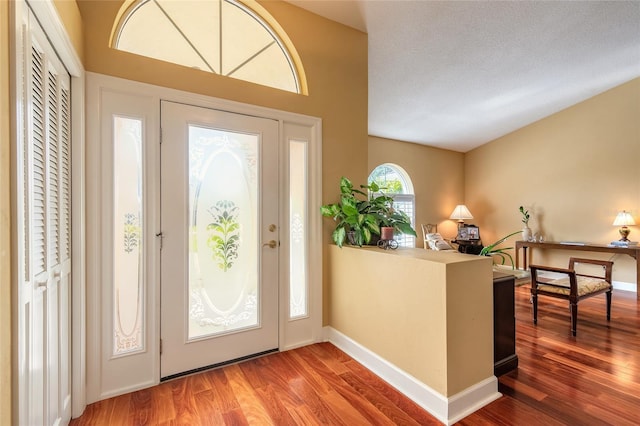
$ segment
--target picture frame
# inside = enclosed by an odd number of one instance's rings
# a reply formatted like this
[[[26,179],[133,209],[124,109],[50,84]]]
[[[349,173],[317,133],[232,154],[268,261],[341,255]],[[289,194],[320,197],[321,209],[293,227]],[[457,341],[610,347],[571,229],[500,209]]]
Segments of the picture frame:
[[[463,240],[465,241],[469,239],[468,234],[468,228],[464,227],[461,227],[458,231],[457,240]]]
[[[465,225],[458,229],[458,234],[455,240],[468,241],[476,241],[480,240],[479,228],[474,225]]]
[[[467,229],[468,240],[479,240],[480,236],[479,235],[479,228],[475,226],[468,226]]]

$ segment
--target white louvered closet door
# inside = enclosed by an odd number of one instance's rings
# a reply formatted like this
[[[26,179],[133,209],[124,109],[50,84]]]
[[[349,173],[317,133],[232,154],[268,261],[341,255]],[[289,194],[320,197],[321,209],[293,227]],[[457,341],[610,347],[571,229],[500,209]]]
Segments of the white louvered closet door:
[[[18,143],[18,255],[20,263],[18,293],[20,310],[19,321],[19,424],[38,425],[66,424],[70,420],[71,406],[70,317],[71,305],[70,213],[71,209],[70,92],[70,78],[33,16],[29,12],[24,19],[23,82],[24,109]]]

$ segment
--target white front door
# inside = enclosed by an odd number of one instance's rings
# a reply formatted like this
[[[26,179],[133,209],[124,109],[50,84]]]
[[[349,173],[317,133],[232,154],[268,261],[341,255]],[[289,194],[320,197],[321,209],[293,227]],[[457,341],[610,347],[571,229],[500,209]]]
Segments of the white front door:
[[[278,270],[279,234],[278,121],[171,102],[163,101],[161,105],[161,227],[162,231],[161,268],[161,377],[166,378],[213,365],[278,348]]]

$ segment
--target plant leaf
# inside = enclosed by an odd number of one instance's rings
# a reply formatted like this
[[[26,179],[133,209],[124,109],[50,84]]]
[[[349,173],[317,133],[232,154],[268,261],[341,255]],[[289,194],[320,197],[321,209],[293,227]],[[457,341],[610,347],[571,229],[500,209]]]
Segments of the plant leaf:
[[[338,247],[342,247],[346,238],[346,231],[343,226],[338,226],[334,231],[332,234],[332,237],[334,241]]]
[[[341,178],[340,186],[340,190],[342,195],[350,194],[352,193],[353,185],[349,179],[345,177]]]
[[[409,223],[405,223],[401,222],[396,224],[396,226],[403,234],[414,235],[412,236],[417,236],[416,232],[411,226]]]

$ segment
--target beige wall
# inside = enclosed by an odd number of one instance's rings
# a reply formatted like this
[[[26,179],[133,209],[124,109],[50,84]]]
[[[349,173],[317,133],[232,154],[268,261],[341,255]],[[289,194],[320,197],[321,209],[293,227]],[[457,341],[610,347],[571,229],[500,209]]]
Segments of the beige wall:
[[[287,33],[297,50],[305,69],[309,92],[308,96],[298,95],[147,58],[108,48],[108,42],[114,19],[121,5],[121,1],[83,1],[78,4],[87,29],[85,39],[85,68],[90,71],[216,97],[319,117],[323,119],[323,192],[322,203],[334,202],[340,177],[346,175],[357,181],[365,181],[367,174],[367,34],[323,18],[286,3],[278,1],[260,2]],[[328,219],[324,224],[324,248],[326,252],[333,224]],[[324,303],[324,318],[328,318],[328,305]],[[328,298],[326,277],[324,299]],[[328,270],[325,262],[323,275],[328,276]]]
[[[456,225],[447,218],[457,203],[465,202],[475,217],[472,222],[480,226],[483,242],[487,244],[522,228],[518,207],[523,204],[531,213],[530,227],[548,240],[571,240],[606,244],[619,238],[617,228],[611,225],[617,212],[624,209],[631,212],[640,226],[640,119],[640,79],[636,79],[464,154],[421,145],[369,136],[368,171],[383,163],[394,163],[405,169],[413,181],[416,197],[417,247],[423,246],[419,224],[437,222],[444,237],[455,237]],[[614,281],[635,282],[635,261],[627,256],[614,256]],[[569,253],[550,253],[546,256],[540,256],[533,259],[565,267]],[[640,240],[640,227],[632,227],[631,240]],[[587,253],[594,258],[609,258],[606,254]],[[512,246],[517,237],[513,237],[505,246]]]
[[[467,153],[465,157],[465,201],[481,226],[483,241],[489,242],[522,228],[518,207],[523,204],[531,213],[530,227],[548,240],[570,240],[605,244],[620,238],[616,228],[612,224],[617,212],[624,209],[631,212],[640,225],[640,79],[636,79],[523,128]],[[614,256],[614,281],[635,282],[635,264],[632,258],[622,255]],[[566,267],[569,252],[556,253],[533,260]],[[632,228],[630,239],[640,241],[640,226]],[[586,253],[590,258],[610,258],[608,254]]]
[[[0,425],[11,425],[11,419],[11,290],[10,219],[10,137],[10,101],[9,94],[10,90],[9,77],[9,2],[1,1],[0,6]]]
[[[82,18],[77,4],[75,0],[52,0],[56,8],[70,40],[81,62],[84,62],[84,42],[83,38],[84,34],[84,28]]]
[[[488,378],[493,376],[493,292],[491,262],[487,257],[471,256],[451,251],[440,252],[418,249],[399,249],[395,251],[386,251],[375,248],[354,248],[347,245],[341,249],[334,245],[330,248],[331,275],[331,326],[335,329],[417,379],[445,397],[450,397]]]
[[[423,236],[419,224],[437,223],[439,232],[446,238],[454,238],[458,229],[455,222],[447,219],[456,205],[464,202],[464,154],[457,152],[416,144],[369,136],[368,169],[369,173],[377,166],[384,163],[393,163],[403,168],[411,178],[414,187],[416,207],[416,230],[418,234],[416,241],[416,247],[423,247]]]

